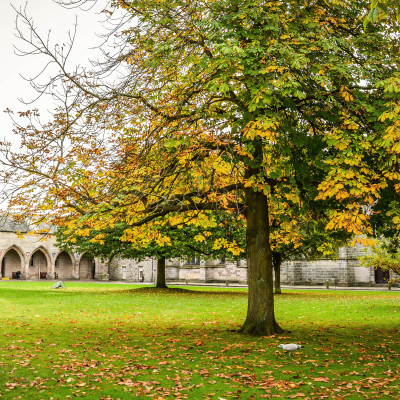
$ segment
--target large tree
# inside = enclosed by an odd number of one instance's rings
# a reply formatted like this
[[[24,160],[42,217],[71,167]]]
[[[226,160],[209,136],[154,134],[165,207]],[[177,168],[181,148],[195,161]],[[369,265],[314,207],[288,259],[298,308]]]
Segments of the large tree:
[[[53,218],[56,223],[67,223],[75,229],[101,230],[122,220],[127,226],[122,238],[136,244],[145,243],[149,236],[160,243],[168,243],[169,238],[161,233],[163,224],[177,225],[190,222],[207,229],[210,220],[205,211],[226,210],[245,214],[246,220],[246,238],[249,291],[248,314],[241,331],[254,334],[273,334],[281,331],[274,314],[270,226],[273,207],[282,197],[295,196],[306,206],[308,198],[317,196],[331,211],[329,229],[344,229],[355,234],[365,233],[370,229],[363,205],[372,205],[392,176],[382,178],[387,154],[382,152],[382,140],[398,141],[395,131],[387,133],[388,118],[377,119],[385,109],[385,96],[397,99],[397,26],[395,22],[378,25],[362,23],[370,11],[370,2],[361,0],[269,1],[259,0],[199,1],[157,0],[119,1],[110,4],[110,13],[122,12],[124,24],[117,33],[117,51],[106,52],[108,57],[92,74],[86,71],[67,72],[63,53],[51,51],[47,43],[40,38],[32,25],[30,35],[20,34],[39,53],[46,53],[60,68],[60,74],[41,89],[53,91],[57,80],[65,88],[64,109],[58,109],[54,121],[42,130],[32,125],[18,130],[27,152],[15,155],[5,144],[3,151],[6,168],[4,176],[8,183],[25,178],[10,203],[16,208]],[[232,245],[220,240],[216,245],[232,249]],[[384,151],[392,148],[393,143],[385,143]]]

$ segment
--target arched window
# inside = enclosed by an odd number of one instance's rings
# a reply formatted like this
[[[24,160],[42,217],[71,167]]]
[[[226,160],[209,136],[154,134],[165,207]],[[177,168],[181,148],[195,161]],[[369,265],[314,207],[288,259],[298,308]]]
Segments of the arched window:
[[[187,264],[188,265],[200,265],[200,257],[194,256],[192,256],[192,257],[188,259]]]

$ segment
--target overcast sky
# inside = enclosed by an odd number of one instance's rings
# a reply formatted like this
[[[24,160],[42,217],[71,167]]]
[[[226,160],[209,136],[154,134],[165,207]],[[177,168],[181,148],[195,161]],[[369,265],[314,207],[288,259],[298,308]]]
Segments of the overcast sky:
[[[1,56],[0,71],[1,86],[0,97],[0,139],[6,138],[12,141],[12,124],[8,116],[3,112],[7,107],[18,112],[32,107],[19,103],[18,98],[22,98],[26,100],[33,98],[34,94],[28,83],[21,78],[20,74],[29,77],[38,73],[43,65],[43,58],[33,56],[25,57],[19,57],[15,55],[13,46],[19,47],[20,43],[16,37],[15,22],[16,14],[12,6],[18,9],[27,5],[27,14],[31,16],[42,35],[47,37],[47,33],[50,29],[53,44],[62,42],[67,36],[68,31],[72,29],[77,15],[78,23],[77,40],[75,44],[70,66],[72,70],[73,64],[80,63],[85,64],[91,55],[95,58],[96,50],[90,50],[102,41],[95,34],[101,30],[101,22],[104,18],[101,13],[101,3],[105,5],[105,1],[100,0],[95,8],[85,12],[78,9],[69,10],[61,7],[50,0],[0,0],[0,52]],[[44,115],[46,110],[53,107],[49,99],[38,104]]]

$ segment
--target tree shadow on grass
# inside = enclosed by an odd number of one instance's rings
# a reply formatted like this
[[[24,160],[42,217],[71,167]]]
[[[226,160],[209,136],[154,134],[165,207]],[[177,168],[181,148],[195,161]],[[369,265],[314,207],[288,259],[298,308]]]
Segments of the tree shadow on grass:
[[[205,296],[234,297],[247,297],[247,291],[237,291],[224,289],[220,291],[216,290],[198,290],[179,288],[173,287],[169,288],[143,287],[139,288],[123,290],[122,293],[138,294],[148,294],[167,295],[171,295],[200,296]]]

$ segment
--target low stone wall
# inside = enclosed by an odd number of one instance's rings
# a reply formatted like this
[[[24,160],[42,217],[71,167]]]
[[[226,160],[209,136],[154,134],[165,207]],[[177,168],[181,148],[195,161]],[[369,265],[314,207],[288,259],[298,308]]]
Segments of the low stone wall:
[[[178,280],[181,281],[204,281],[201,276],[200,269],[202,269],[198,266],[181,266],[180,268],[179,266],[179,271]]]
[[[166,275],[166,280],[169,281],[178,281],[179,279],[179,275],[180,267],[178,266],[167,266],[166,269],[165,273]]]
[[[347,259],[327,260],[318,260],[314,261],[300,260],[284,262],[281,267],[281,282],[285,284],[294,285],[316,285],[326,283],[335,284],[343,286],[362,285],[369,285],[374,283],[374,278],[373,269],[369,268],[361,267],[358,259]]]
[[[172,265],[166,267],[166,279],[169,281],[189,281],[210,283],[215,282],[247,283],[247,268],[243,266],[238,266],[236,262],[235,263],[213,264],[215,265],[209,264],[195,266],[189,265],[174,266]]]
[[[212,267],[206,267],[207,273],[207,282],[222,282],[243,283],[247,283],[247,267],[240,267],[235,263],[229,263],[225,264],[220,264],[216,266]]]

